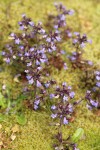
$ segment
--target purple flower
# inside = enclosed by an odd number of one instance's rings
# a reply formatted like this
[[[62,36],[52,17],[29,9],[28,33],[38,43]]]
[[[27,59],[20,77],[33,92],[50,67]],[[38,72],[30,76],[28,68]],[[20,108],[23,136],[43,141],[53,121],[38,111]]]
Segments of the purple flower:
[[[21,25],[19,29],[22,30],[24,30],[25,26],[23,25]]]
[[[57,29],[58,29],[58,25],[54,25],[54,28]]]
[[[66,63],[64,63],[64,70],[67,70],[68,68]]]
[[[72,33],[68,32],[70,33],[67,33],[67,35],[69,38],[72,37]]]
[[[34,24],[31,20],[29,23],[30,26],[34,26]]]
[[[27,75],[26,77],[28,80],[32,78],[32,76],[31,75]]]
[[[37,79],[37,87],[41,87],[42,85]]]
[[[64,117],[63,122],[64,125],[68,124],[68,119],[67,121],[66,117]]]
[[[51,50],[55,51],[56,50],[56,46],[54,45],[50,47],[53,49]]]
[[[33,84],[34,82],[33,78],[32,78],[28,80],[29,84]]]
[[[92,66],[93,64],[93,62],[92,61],[88,61],[88,64]]]
[[[73,98],[75,95],[75,91],[74,93],[73,91],[69,93],[70,98]]]
[[[54,106],[53,104],[51,107],[52,110],[55,110],[56,108],[55,104]]]
[[[68,101],[68,97],[66,96],[64,96],[63,99],[64,103],[66,101]]]
[[[100,80],[100,76],[96,76],[96,80],[100,81],[98,80]]]
[[[74,10],[72,8],[68,13],[69,15],[73,15],[74,14]]]
[[[22,50],[24,49],[24,46],[23,47],[22,45],[18,47]]]
[[[10,63],[10,58],[5,58],[6,63],[10,64],[8,63]]]
[[[53,118],[53,119],[57,117],[57,114],[53,114],[52,113],[51,118]]]
[[[62,86],[66,86],[67,84],[68,83],[64,82],[63,81]]]
[[[73,40],[73,44],[75,44],[79,41],[76,39],[75,39]]]
[[[96,86],[100,88],[100,82],[98,82],[97,81]]]
[[[63,50],[60,51],[61,54],[65,54],[66,52]]]
[[[27,66],[32,66],[32,62],[28,62],[30,63],[27,63]]]
[[[19,39],[15,39],[15,44],[18,44],[19,46],[20,42],[20,39],[18,38]]]
[[[11,33],[10,36],[13,37],[16,35],[13,33]]]
[[[1,54],[2,55],[4,56],[6,53],[7,52],[2,51]]]
[[[34,104],[39,105],[40,104],[40,100],[36,100],[35,99]]]
[[[75,34],[77,36],[81,34],[78,32],[74,32],[74,36]]]
[[[45,83],[45,87],[48,88],[50,85],[50,83]]]
[[[91,44],[92,44],[92,40],[90,39],[88,39],[87,42]]]
[[[92,100],[90,100],[90,103],[93,105],[91,106],[98,107],[98,102],[96,102]]]
[[[34,105],[34,110],[37,110],[39,106],[35,104]]]
[[[27,52],[25,52],[25,56],[29,57],[27,56],[31,55]]]
[[[50,43],[51,41],[51,37],[50,39],[49,37],[45,40]]]
[[[34,50],[33,46],[31,49],[30,47],[30,51],[33,52]]]
[[[55,97],[54,94],[51,93],[50,95],[50,99],[54,98]]]
[[[85,46],[85,43],[82,42],[80,46],[82,48],[86,47]]]
[[[56,36],[56,39],[59,43],[61,41],[61,37],[60,36]]]
[[[65,15],[63,14],[60,16],[60,20],[63,21],[66,19]]]

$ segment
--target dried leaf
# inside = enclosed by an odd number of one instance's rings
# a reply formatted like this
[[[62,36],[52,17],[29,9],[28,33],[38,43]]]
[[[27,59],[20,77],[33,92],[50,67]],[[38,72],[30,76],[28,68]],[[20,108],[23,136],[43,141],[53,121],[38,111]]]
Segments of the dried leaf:
[[[19,132],[19,126],[17,124],[10,130],[14,133]]]
[[[16,139],[16,135],[12,134],[10,138],[11,138],[12,142],[13,141]]]

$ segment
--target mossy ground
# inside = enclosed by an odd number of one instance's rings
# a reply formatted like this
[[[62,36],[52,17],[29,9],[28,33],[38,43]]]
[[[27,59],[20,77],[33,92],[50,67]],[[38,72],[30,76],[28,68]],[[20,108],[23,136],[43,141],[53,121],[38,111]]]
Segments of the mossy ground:
[[[49,13],[55,11],[53,4],[56,1],[50,0],[0,0],[0,48],[2,49],[3,45],[8,41],[8,37],[9,33],[18,31],[18,27],[17,22],[20,20],[22,12],[26,14],[30,17],[36,22],[41,21],[45,22],[46,17],[45,16]],[[99,19],[100,13],[100,4],[98,0],[61,0],[67,7],[75,10],[76,12],[74,16],[68,18],[68,24],[72,27],[77,31],[88,34],[88,37],[94,41],[92,45],[87,46],[86,51],[84,57],[94,62],[94,64],[100,64],[100,53],[99,49],[100,45],[99,39],[100,31]],[[57,131],[56,127],[48,125],[52,121],[48,112],[36,112],[25,109],[25,115],[28,121],[26,125],[20,127],[20,133],[17,133],[16,138],[10,145],[12,147],[8,149],[21,150],[53,150],[52,145],[54,142],[53,136]],[[64,132],[64,136],[66,137],[74,132],[77,128],[81,127],[85,130],[85,134],[84,139],[78,142],[80,150],[100,150],[100,117],[95,113],[89,111],[85,108],[85,104],[81,104],[77,109],[76,116],[77,116],[74,122],[67,126],[63,127]],[[55,69],[53,72],[54,76],[60,84],[61,81],[67,81],[69,85],[72,85],[74,89],[77,93],[75,98],[78,99],[85,93],[86,89],[80,89],[77,85],[81,84],[79,78],[81,71],[78,70],[58,71]],[[17,88],[17,83],[15,84],[11,75],[11,71],[3,65],[1,65],[1,69],[4,68],[0,75],[0,84],[7,84],[7,86],[11,86],[11,88],[16,95],[19,92]],[[6,122],[1,123],[3,127],[3,130],[5,130],[9,138],[10,134],[10,129],[16,124],[16,120],[14,115],[10,115],[6,120]],[[64,48],[69,51],[65,43]]]

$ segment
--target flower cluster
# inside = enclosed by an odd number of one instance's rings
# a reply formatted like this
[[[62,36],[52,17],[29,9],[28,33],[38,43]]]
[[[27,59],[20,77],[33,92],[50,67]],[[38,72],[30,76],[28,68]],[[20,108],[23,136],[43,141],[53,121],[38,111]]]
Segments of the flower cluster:
[[[25,73],[27,81],[28,79],[28,84],[32,86],[32,88],[34,91],[34,109],[36,110],[38,107],[40,103],[40,100],[42,100],[46,97],[43,95],[46,95],[46,89],[48,89],[53,82],[46,79],[49,75],[48,71],[44,68],[49,65],[50,65],[49,60],[52,55],[55,55],[56,52],[54,51],[57,51],[56,44],[61,41],[61,39],[59,33],[55,32],[51,32],[47,34],[45,30],[43,29],[42,24],[40,21],[36,26],[32,21],[29,17],[28,19],[25,15],[21,16],[23,17],[22,21],[19,22],[20,30],[23,30],[23,32],[19,34],[11,33],[10,38],[11,36],[12,41],[11,43],[6,45],[7,50],[2,52],[3,57],[4,55],[4,59],[8,65],[10,63],[15,63],[16,60],[19,64],[23,63],[24,67],[23,70]]]
[[[74,32],[74,36],[72,38],[73,41],[72,41],[74,48],[75,46],[75,50],[76,51],[72,52],[72,54],[68,56],[68,57],[72,64],[73,68],[77,68],[77,67],[84,70],[85,69],[93,65],[93,62],[88,60],[84,60],[82,57],[82,56],[84,52],[85,45],[86,43],[90,43],[91,45],[92,41],[90,40],[88,40],[86,34],[84,34],[81,36],[79,32]]]
[[[100,106],[100,101],[99,103],[100,99],[100,91],[99,93],[100,89],[100,71],[95,71],[95,85],[90,91],[89,89],[86,93],[86,96],[85,97],[88,103],[87,106],[90,110],[91,109],[95,107],[95,108],[99,108]]]
[[[62,130],[62,126],[64,125],[68,125],[70,122],[70,120],[74,111],[76,103],[77,104],[79,103],[77,102],[72,102],[73,99],[75,95],[75,94],[74,90],[73,92],[71,86],[67,86],[67,84],[68,83],[64,82],[63,81],[62,86],[56,86],[55,93],[50,94],[50,99],[56,99],[55,104],[51,106],[51,109],[53,113],[51,114],[51,118],[59,120],[58,127],[58,134],[56,136],[57,142],[58,140],[57,144],[54,145],[55,150],[59,150],[60,149],[65,150],[70,148],[74,150],[78,150],[77,147],[77,145],[75,143],[71,142],[70,137],[69,137],[65,140],[63,139]]]
[[[75,94],[72,90],[71,92],[71,86],[67,86],[65,81],[62,85],[62,87],[57,86],[55,92],[55,94],[51,94],[50,97],[52,98],[56,98],[61,100],[55,105],[51,106],[52,111],[55,112],[50,116],[54,119],[55,118],[59,118],[62,125],[63,124],[67,124],[69,123],[69,119],[71,115],[73,112],[73,106],[70,102],[70,100],[74,98]]]

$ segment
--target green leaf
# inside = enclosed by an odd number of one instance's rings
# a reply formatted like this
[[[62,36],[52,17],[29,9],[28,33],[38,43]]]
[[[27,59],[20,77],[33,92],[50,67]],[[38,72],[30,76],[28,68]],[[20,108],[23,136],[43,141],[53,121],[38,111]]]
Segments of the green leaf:
[[[6,121],[5,120],[5,116],[2,114],[0,114],[0,122]]]
[[[17,122],[21,125],[25,125],[27,121],[27,120],[24,115],[19,115],[21,116],[17,116]]]
[[[76,142],[81,139],[84,133],[84,130],[82,128],[78,128],[75,132],[71,138],[72,141],[75,142]]]
[[[0,105],[2,108],[6,108],[6,102],[5,104],[6,101],[3,95],[0,93]]]

